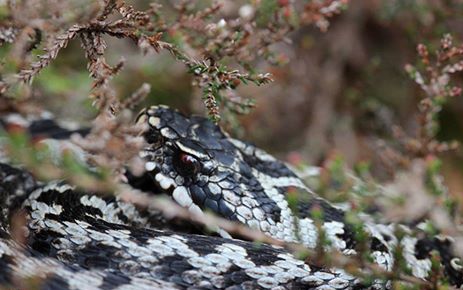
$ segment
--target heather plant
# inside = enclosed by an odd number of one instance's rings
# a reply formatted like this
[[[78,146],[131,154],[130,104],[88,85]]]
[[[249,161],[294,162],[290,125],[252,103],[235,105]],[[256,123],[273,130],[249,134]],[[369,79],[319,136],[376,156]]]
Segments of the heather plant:
[[[252,83],[262,85],[271,81],[270,73],[257,73],[253,67],[257,60],[262,59],[272,62],[272,45],[284,40],[288,33],[300,25],[314,23],[322,29],[327,29],[327,19],[345,8],[346,1],[327,1],[316,4],[305,4],[303,15],[297,15],[295,4],[278,1],[265,1],[241,6],[236,17],[224,21],[221,14],[224,3],[214,2],[208,4],[191,1],[180,1],[176,4],[152,2],[146,10],[138,10],[123,1],[98,1],[90,3],[79,1],[62,2],[50,1],[31,1],[21,2],[7,1],[2,7],[5,13],[2,28],[2,44],[12,43],[5,50],[5,59],[9,68],[5,68],[1,82],[2,107],[23,111],[27,110],[26,102],[41,102],[34,95],[33,79],[57,59],[61,50],[67,47],[71,41],[79,40],[87,62],[87,68],[92,81],[89,96],[98,113],[93,122],[92,131],[85,139],[74,140],[78,144],[95,155],[94,163],[105,168],[122,168],[121,164],[142,164],[136,155],[143,143],[136,136],[142,128],[132,128],[130,112],[150,92],[150,85],[145,83],[128,98],[119,97],[110,82],[123,68],[125,61],[122,55],[117,63],[110,65],[104,56],[108,46],[104,36],[130,40],[145,54],[166,51],[177,61],[185,65],[185,69],[192,77],[192,82],[203,92],[202,97],[209,116],[215,123],[220,120],[219,107],[225,107],[232,113],[247,112],[253,105],[252,100],[238,96],[234,91],[240,84]],[[125,147],[125,156],[115,154],[121,146]],[[115,150],[105,150],[110,143]],[[227,68],[232,65],[240,69]],[[100,136],[112,136],[106,139]]]

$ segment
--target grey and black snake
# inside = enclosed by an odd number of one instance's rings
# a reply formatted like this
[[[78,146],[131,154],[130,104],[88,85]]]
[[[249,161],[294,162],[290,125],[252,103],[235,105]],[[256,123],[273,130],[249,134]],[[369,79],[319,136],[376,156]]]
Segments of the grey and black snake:
[[[158,212],[139,208],[114,196],[104,196],[80,191],[62,182],[41,183],[37,181],[24,169],[1,162],[0,170],[0,289],[14,289],[33,285],[37,289],[317,289],[379,289],[391,287],[390,282],[378,280],[365,281],[352,276],[341,269],[322,267],[314,261],[302,261],[281,248],[231,238],[225,231],[219,231],[221,236],[199,235],[166,223]],[[168,194],[180,205],[200,215],[205,209],[233,221],[237,221],[280,240],[301,243],[309,248],[317,248],[320,225],[332,247],[348,255],[356,254],[358,246],[355,230],[346,220],[345,211],[314,194],[288,166],[254,146],[232,138],[222,131],[220,127],[201,117],[187,117],[170,108],[159,106],[146,109],[139,115],[138,122],[148,122],[149,130],[144,134],[148,145],[140,154],[144,158],[146,171],[143,177],[127,176],[131,185],[147,192]],[[404,258],[412,275],[426,280],[431,270],[430,251],[438,252],[446,276],[451,284],[460,287],[463,282],[463,272],[460,259],[452,255],[452,239],[438,235],[415,237],[407,234],[399,241],[394,234],[395,224],[375,224],[367,220],[362,228],[369,236],[368,242],[372,260],[387,270],[392,270],[394,262],[393,249],[401,242]],[[12,237],[11,217],[19,210],[25,212],[27,217],[27,236],[23,244]],[[307,197],[298,202],[296,212],[286,199],[287,192],[296,189]],[[323,211],[323,221],[318,227],[311,216],[315,208]],[[64,131],[56,130],[48,136],[59,138]],[[30,285],[20,281],[37,281]]]

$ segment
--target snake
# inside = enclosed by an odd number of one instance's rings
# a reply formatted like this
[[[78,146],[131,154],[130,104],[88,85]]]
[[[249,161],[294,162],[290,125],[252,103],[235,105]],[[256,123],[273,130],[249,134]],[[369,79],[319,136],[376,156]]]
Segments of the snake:
[[[371,278],[359,277],[335,266],[323,265],[309,258],[301,259],[294,253],[283,247],[246,240],[220,229],[212,234],[189,224],[181,225],[165,218],[159,211],[137,205],[113,195],[103,195],[80,189],[61,180],[39,181],[21,165],[13,164],[4,158],[0,163],[0,289],[229,289],[311,289],[322,290],[345,289],[389,289],[393,286],[388,278]],[[359,229],[347,219],[349,209],[326,200],[312,191],[291,167],[250,143],[233,138],[218,125],[201,116],[188,116],[167,106],[159,105],[144,109],[137,118],[137,123],[146,124],[147,128],[143,135],[147,145],[138,153],[144,160],[145,174],[136,176],[127,171],[127,187],[156,195],[164,194],[193,214],[200,215],[212,213],[228,220],[239,223],[283,242],[300,244],[309,249],[335,250],[349,257],[357,255],[366,245],[369,259],[384,271],[395,271],[396,249],[400,246],[403,260],[409,274],[424,281],[431,279],[433,268],[433,256],[438,255],[442,271],[449,284],[459,288],[463,283],[463,267],[460,259],[454,254],[452,238],[441,234],[414,234],[417,229],[391,223],[378,223],[362,217],[361,230],[368,238],[362,243],[358,238]],[[64,140],[72,133],[86,134],[85,130],[71,130],[64,128],[52,119],[30,119],[15,117],[0,122],[6,128],[10,122],[23,124],[31,136],[45,134],[51,139]],[[292,204],[288,200],[288,196],[295,192],[302,197]],[[405,234],[397,236],[397,227]],[[18,226],[18,219],[24,222]]]

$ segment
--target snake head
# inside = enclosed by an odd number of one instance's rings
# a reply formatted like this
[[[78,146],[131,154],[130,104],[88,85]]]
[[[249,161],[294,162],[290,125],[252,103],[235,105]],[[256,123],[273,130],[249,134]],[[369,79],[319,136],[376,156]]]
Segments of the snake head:
[[[264,232],[284,232],[283,228],[288,228],[288,234],[292,226],[291,213],[285,198],[285,193],[289,187],[306,188],[303,184],[287,166],[263,151],[249,144],[231,138],[220,127],[203,117],[187,117],[176,110],[163,106],[156,106],[143,110],[137,121],[149,123],[149,128],[144,135],[149,146],[142,152],[148,173],[158,186],[170,194],[176,202],[194,212],[198,213],[208,209],[228,219],[240,221]]]

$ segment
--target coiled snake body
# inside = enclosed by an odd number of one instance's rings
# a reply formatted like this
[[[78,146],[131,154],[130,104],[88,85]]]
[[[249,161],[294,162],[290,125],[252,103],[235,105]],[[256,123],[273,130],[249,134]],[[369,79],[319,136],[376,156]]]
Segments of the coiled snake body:
[[[0,169],[0,286],[15,289],[19,283],[23,288],[50,289],[345,289],[389,288],[387,281],[374,280],[368,283],[353,276],[340,269],[328,268],[298,259],[283,249],[231,238],[225,231],[219,231],[222,236],[207,236],[172,231],[174,227],[163,223],[159,213],[138,208],[115,197],[100,196],[87,192],[81,192],[66,184],[58,182],[45,184],[37,182],[27,171],[2,163]],[[316,195],[283,163],[258,148],[230,137],[217,126],[202,117],[187,117],[167,107],[160,106],[150,108],[142,112],[137,121],[149,123],[149,129],[144,136],[149,146],[140,153],[146,161],[146,179],[142,181],[129,176],[132,186],[143,184],[143,190],[167,193],[179,204],[198,214],[208,210],[228,219],[240,222],[280,240],[302,243],[309,248],[316,248],[320,227],[333,247],[347,255],[356,254],[358,244],[354,228],[345,221],[345,212]],[[386,270],[391,270],[394,264],[393,250],[399,242],[403,249],[403,256],[412,275],[426,280],[431,270],[430,251],[438,251],[444,271],[450,283],[459,287],[463,281],[461,261],[452,255],[451,239],[439,236],[417,238],[410,235],[398,240],[394,234],[394,225],[383,225],[365,221],[363,230],[370,236],[368,242],[373,260]],[[20,243],[15,236],[10,218],[19,210],[25,211],[27,216],[27,239]],[[305,198],[298,201],[296,210],[290,207],[286,198],[287,192],[295,190],[303,194]],[[318,228],[312,216],[314,209],[322,210],[322,223]]]

